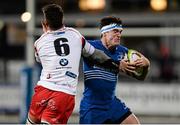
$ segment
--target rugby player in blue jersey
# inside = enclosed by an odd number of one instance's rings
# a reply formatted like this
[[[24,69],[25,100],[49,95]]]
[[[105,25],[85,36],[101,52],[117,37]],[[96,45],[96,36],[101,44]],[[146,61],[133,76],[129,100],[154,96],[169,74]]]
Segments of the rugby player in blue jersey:
[[[93,64],[88,58],[84,58],[84,83],[85,89],[84,87],[83,97],[80,104],[80,124],[119,124],[117,123],[126,124],[140,124],[139,120],[123,102],[115,96],[115,90],[118,78],[118,74],[117,70],[113,70],[109,67],[106,69],[99,66]],[[118,18],[110,16],[101,19],[100,25],[101,35],[101,40],[89,41],[94,47],[101,50],[110,57],[114,60],[120,61],[120,71],[129,74],[133,77],[140,80],[144,80],[148,72],[150,64],[149,60],[141,54],[142,59],[139,59],[132,64],[129,63],[128,60],[123,58],[126,53],[128,52],[128,48],[121,45],[120,44],[121,33],[123,29],[121,20]],[[135,66],[144,67],[143,73],[144,74],[140,76],[132,75],[137,67]]]

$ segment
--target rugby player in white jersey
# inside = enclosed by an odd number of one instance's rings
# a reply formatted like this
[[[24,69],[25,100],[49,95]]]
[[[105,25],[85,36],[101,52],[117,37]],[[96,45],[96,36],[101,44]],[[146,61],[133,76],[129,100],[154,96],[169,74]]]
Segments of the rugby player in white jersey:
[[[34,43],[35,49],[35,54],[36,60],[42,64],[42,70],[41,75],[36,87],[34,88],[35,92],[32,98],[28,114],[27,124],[43,124],[41,123],[48,124],[66,124],[73,110],[75,103],[76,88],[78,81],[78,77],[79,71],[78,73],[80,59],[81,55],[90,59],[95,63],[100,65],[104,67],[108,67],[112,70],[119,70],[119,62],[115,62],[112,60],[101,51],[96,49],[88,43],[80,33],[76,30],[72,28],[65,27],[63,23],[63,12],[62,8],[58,5],[54,4],[50,4],[42,8],[44,16],[42,23],[43,30],[44,32],[40,38]]]

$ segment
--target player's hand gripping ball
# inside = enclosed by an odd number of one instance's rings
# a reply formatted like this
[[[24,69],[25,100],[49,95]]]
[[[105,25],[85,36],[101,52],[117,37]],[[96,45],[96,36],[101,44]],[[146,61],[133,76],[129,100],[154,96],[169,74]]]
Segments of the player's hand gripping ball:
[[[142,58],[141,57],[141,56],[136,50],[130,49],[128,50],[127,59],[128,59],[130,63],[132,63],[138,59]],[[137,76],[141,76],[143,72],[143,67],[136,67],[135,74]]]

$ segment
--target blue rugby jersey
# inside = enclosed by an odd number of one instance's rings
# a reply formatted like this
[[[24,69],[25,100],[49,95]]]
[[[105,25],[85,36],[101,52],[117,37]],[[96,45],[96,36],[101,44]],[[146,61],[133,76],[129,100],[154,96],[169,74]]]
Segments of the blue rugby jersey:
[[[84,80],[85,86],[82,100],[81,101],[81,108],[85,108],[86,106],[94,104],[109,104],[115,97],[115,89],[117,82],[118,78],[118,74],[116,73],[114,73],[99,67],[92,64],[86,59],[84,58],[83,66],[84,74]],[[113,52],[111,52],[105,48],[100,40],[96,40],[92,41],[89,41],[91,45],[92,45],[96,48],[101,50],[110,57],[114,60],[119,61],[121,60],[128,51],[129,50],[125,47],[121,45],[117,46],[115,51]],[[82,106],[83,104],[83,107]]]

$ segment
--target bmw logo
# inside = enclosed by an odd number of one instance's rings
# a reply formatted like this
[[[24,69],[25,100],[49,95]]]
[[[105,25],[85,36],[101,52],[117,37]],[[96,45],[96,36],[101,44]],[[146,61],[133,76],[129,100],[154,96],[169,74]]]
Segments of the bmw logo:
[[[61,59],[59,63],[60,63],[61,66],[66,66],[68,64],[68,60],[64,58],[62,59]]]

